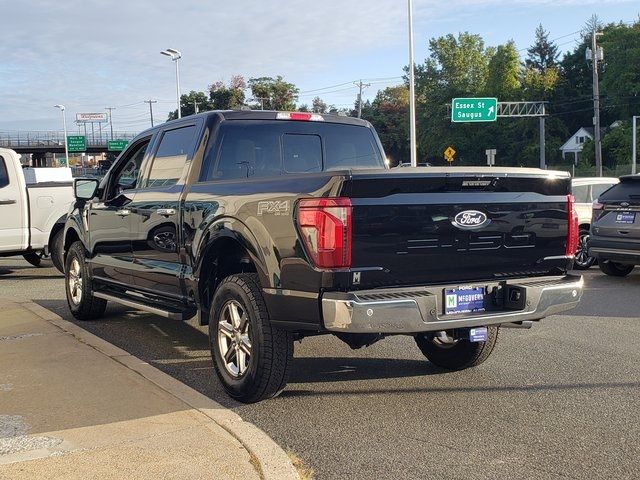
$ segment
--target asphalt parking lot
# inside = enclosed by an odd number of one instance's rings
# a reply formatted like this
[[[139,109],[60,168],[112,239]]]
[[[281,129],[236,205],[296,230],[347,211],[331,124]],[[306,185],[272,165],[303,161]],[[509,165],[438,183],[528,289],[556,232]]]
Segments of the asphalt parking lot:
[[[356,352],[332,337],[310,338],[296,345],[294,371],[288,387],[280,397],[254,405],[242,405],[229,400],[213,376],[205,329],[110,305],[106,320],[80,323],[84,328],[162,370],[229,407],[267,432],[280,445],[295,452],[315,470],[317,479],[478,478],[582,478],[586,479],[637,478],[640,467],[640,269],[623,279],[605,277],[596,266],[586,274],[586,292],[580,307],[566,315],[551,317],[529,330],[503,330],[493,356],[479,368],[455,373],[444,372],[428,364],[410,338],[393,337]],[[71,321],[64,298],[63,279],[53,268],[33,268],[20,259],[0,259],[0,297],[31,299]]]

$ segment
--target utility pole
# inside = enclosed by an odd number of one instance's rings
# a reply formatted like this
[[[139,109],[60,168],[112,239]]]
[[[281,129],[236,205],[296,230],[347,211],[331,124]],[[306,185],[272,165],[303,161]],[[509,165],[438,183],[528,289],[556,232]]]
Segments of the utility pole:
[[[110,133],[110,137],[113,142],[114,137],[113,134],[112,109],[113,110],[117,109],[115,108],[117,107],[105,107],[105,108],[109,113]]]
[[[358,81],[360,82],[354,82],[354,83],[358,88],[359,86],[358,101],[358,118],[361,118],[362,110],[362,94],[363,88],[366,88],[372,85],[370,84],[366,84],[362,82],[362,80]]]
[[[150,117],[151,123],[151,127],[155,126],[154,125],[153,116],[152,104],[158,102],[155,100],[150,100],[152,99],[144,101],[144,102],[149,104]]]
[[[540,146],[540,158],[539,156],[540,166],[539,164],[540,169],[546,169],[546,138],[545,132],[546,114],[545,103],[542,106],[542,116],[539,117],[539,132],[540,140],[539,138]]]
[[[415,79],[414,56],[413,27],[413,9],[412,0],[408,0],[408,19],[409,41],[409,84],[410,89],[409,96],[410,130],[410,151],[411,167],[417,167],[417,148],[415,100]]]
[[[603,34],[596,31],[594,27],[592,34],[592,41],[591,50],[587,49],[587,59],[592,60],[593,76],[593,92],[594,114],[593,120],[594,128],[595,156],[596,176],[601,177],[603,173],[602,166],[601,136],[600,129],[600,102],[599,89],[598,66],[598,61],[603,59],[603,49],[597,45],[597,37]]]

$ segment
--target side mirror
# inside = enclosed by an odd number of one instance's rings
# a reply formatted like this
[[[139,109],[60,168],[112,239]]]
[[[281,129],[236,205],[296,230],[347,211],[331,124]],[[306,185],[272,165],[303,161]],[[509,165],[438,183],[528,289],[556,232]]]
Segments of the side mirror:
[[[98,179],[75,179],[74,182],[74,194],[77,200],[90,200],[94,198],[98,189],[99,185]]]

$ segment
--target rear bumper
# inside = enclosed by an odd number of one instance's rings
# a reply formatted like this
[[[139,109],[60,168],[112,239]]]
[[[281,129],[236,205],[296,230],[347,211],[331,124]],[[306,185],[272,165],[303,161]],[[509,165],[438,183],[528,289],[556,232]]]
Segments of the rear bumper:
[[[589,241],[589,255],[600,260],[610,260],[615,262],[631,264],[640,264],[640,244],[637,240],[623,239],[603,239],[592,236]]]
[[[361,291],[348,293],[338,292],[325,293],[322,298],[322,311],[324,327],[331,332],[361,333],[409,334],[421,332],[473,327],[536,320],[572,309],[578,304],[583,292],[583,277],[576,275],[567,274],[561,277],[546,277],[542,279],[509,280],[508,284],[524,288],[526,292],[526,307],[519,311],[508,310],[450,316],[443,315],[443,289],[447,286]]]

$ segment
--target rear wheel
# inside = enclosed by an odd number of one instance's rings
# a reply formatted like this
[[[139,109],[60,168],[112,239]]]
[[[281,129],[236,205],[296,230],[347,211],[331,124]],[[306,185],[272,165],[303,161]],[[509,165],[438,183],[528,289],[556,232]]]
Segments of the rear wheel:
[[[274,328],[271,324],[256,274],[238,274],[224,278],[215,293],[210,313],[209,332],[211,352],[216,373],[228,394],[239,401],[251,403],[278,395],[286,385],[293,358],[293,338],[290,332]]]
[[[23,255],[23,257],[27,262],[36,267],[40,267],[41,266],[44,255],[41,253],[34,252],[30,252]]]
[[[489,358],[496,344],[499,331],[499,326],[488,326],[488,337],[486,342],[471,342],[467,339],[455,339],[447,334],[432,332],[415,336],[415,340],[420,350],[430,362],[440,367],[452,370],[461,370],[479,365]]]
[[[599,261],[599,266],[602,272],[607,275],[612,276],[623,277],[629,275],[634,268],[634,265],[627,265],[613,262],[609,260]]]
[[[588,250],[589,230],[581,229],[579,235],[579,240],[577,250],[575,255],[574,268],[578,270],[585,270],[591,268],[594,264],[596,260],[595,258],[588,255]]]
[[[64,261],[63,240],[64,229],[60,228],[54,235],[51,240],[50,245],[50,254],[52,263],[59,272],[64,274]]]
[[[93,285],[88,266],[85,259],[85,252],[83,244],[79,241],[72,244],[67,254],[65,269],[65,287],[67,300],[69,308],[73,316],[79,320],[93,320],[102,317],[105,311],[107,304],[106,300],[94,297]]]

